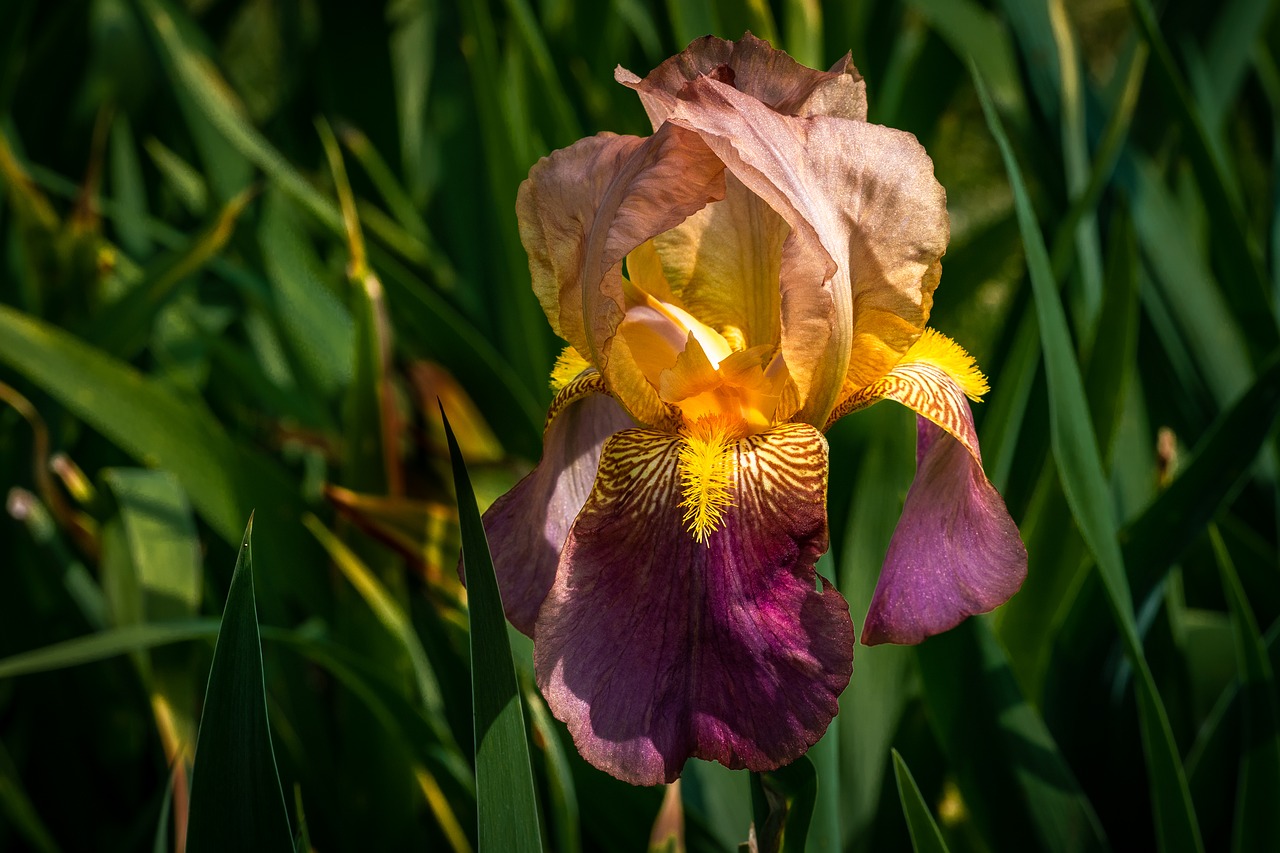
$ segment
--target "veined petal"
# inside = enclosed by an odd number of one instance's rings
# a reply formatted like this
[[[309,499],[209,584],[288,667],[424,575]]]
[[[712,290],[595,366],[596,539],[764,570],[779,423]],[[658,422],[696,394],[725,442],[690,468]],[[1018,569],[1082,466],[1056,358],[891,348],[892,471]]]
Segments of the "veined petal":
[[[989,611],[1007,601],[1020,587],[1026,575],[1027,553],[1002,499],[987,479],[976,456],[930,420],[918,416],[917,472],[894,535],[863,627],[862,642],[868,646],[885,642],[913,644],[952,628],[971,615]],[[973,428],[966,401],[961,400],[970,433]]]
[[[794,760],[823,735],[852,670],[852,627],[846,603],[826,581],[817,589],[813,565],[828,544],[825,511],[827,449],[821,434],[808,425],[788,424],[736,443],[731,496],[714,531],[701,544],[685,529],[679,469],[682,439],[648,430],[627,430],[605,444],[595,488],[568,535],[554,584],[539,615],[535,631],[535,666],[540,688],[556,716],[567,723],[581,754],[597,767],[636,785],[675,780],[689,756],[719,761],[729,767],[768,770]]]
[[[977,400],[988,391],[987,382],[968,353],[952,340],[931,329],[927,329],[890,371],[870,383],[846,392],[846,396],[832,412],[824,428],[828,428],[845,415],[886,398],[896,400],[937,424],[959,440],[981,465],[980,452],[966,397]]]
[[[865,121],[867,108],[865,84],[847,54],[826,73],[799,64],[789,56],[748,32],[737,43],[710,36],[695,40],[681,53],[665,61],[643,79],[619,66],[614,79],[638,92],[655,129],[668,118],[685,83],[701,76],[720,74],[736,88],[783,114],[800,116],[827,115]]]
[[[917,471],[889,549],[863,629],[863,643],[914,643],[949,629],[973,614],[986,612],[1006,602],[1020,587],[1026,575],[1027,553],[1003,500],[984,474],[977,436],[966,395],[977,397],[986,391],[986,382],[966,352],[945,337],[929,330],[892,371],[846,400],[837,411],[887,397],[899,401],[918,413]]]
[[[483,518],[506,615],[516,628],[532,637],[535,619],[553,582],[561,550],[571,525],[592,489],[602,448],[609,437],[635,425],[614,399],[597,391],[602,387],[594,370],[567,384],[553,403],[544,434],[543,456],[537,467],[491,506]]]
[[[782,351],[802,403],[796,419],[822,426],[850,376],[864,384],[892,369],[925,327],[949,233],[944,191],[934,177],[930,159],[912,135],[863,122],[820,116],[804,119],[783,115],[717,79],[702,77],[686,83],[668,122],[697,132],[736,178],[786,220],[792,230],[783,245],[781,272]]]

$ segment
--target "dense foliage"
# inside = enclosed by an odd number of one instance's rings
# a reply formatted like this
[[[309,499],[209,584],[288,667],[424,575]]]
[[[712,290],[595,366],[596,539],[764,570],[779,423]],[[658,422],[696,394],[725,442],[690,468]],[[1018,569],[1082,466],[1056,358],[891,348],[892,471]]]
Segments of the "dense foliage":
[[[1007,606],[915,647],[859,647],[840,716],[805,761],[759,777],[692,761],[677,792],[689,851],[736,851],[754,819],[761,849],[1074,850],[1268,850],[1280,833],[1280,714],[1274,677],[1280,612],[1276,424],[1280,402],[1280,19],[1274,3],[1125,0],[799,0],[274,2],[270,0],[8,0],[0,4],[0,480],[8,509],[0,519],[0,850],[172,849],[191,824],[193,850],[233,824],[280,830],[282,808],[299,843],[319,850],[476,848],[481,822],[515,814],[485,792],[522,802],[521,750],[474,752],[472,661],[501,658],[503,633],[476,599],[476,646],[455,568],[461,532],[439,399],[448,413],[482,509],[536,462],[556,342],[533,295],[513,212],[516,188],[539,156],[597,131],[648,133],[635,94],[612,82],[615,64],[642,74],[701,34],[759,34],[810,66],[827,68],[848,50],[869,84],[870,120],[917,134],[947,191],[953,231],[931,324],[971,350],[994,390],[975,410],[987,474],[1004,495],[1031,555],[1027,583]],[[915,464],[911,414],[878,405],[831,430],[830,552],[818,569],[837,583],[860,626]],[[531,683],[529,641],[510,633],[543,845],[555,851],[647,849],[664,791],[627,786],[585,765]],[[520,719],[487,669],[475,678],[483,732]],[[509,789],[475,781],[475,765],[510,760]]]

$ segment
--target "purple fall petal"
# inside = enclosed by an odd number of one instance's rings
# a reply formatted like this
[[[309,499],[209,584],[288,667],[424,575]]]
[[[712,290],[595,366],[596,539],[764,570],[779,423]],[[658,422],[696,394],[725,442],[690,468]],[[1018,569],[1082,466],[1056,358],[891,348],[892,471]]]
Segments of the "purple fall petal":
[[[635,425],[615,399],[603,394],[591,394],[564,406],[549,424],[545,433],[543,457],[537,467],[490,507],[483,519],[506,615],[516,628],[531,637],[539,610],[554,579],[559,556],[570,527],[589,494],[596,475],[601,449],[610,435]]]
[[[953,627],[971,615],[986,612],[1006,602],[1020,587],[1027,571],[1027,553],[1003,500],[984,475],[980,461],[950,434],[923,417],[918,417],[917,472],[887,554],[862,633],[862,642],[867,645],[886,643],[914,644]]]
[[[817,589],[813,564],[828,546],[825,508],[827,457],[825,440],[812,427],[792,424],[738,442],[734,501],[704,546],[685,530],[677,468],[680,439],[648,430],[627,430],[606,443],[596,484],[567,539],[555,582],[538,619],[535,634],[535,666],[540,687],[554,713],[566,722],[582,755],[597,767],[636,785],[674,781],[689,756],[718,761],[732,768],[772,769],[794,760],[820,738],[837,710],[837,698],[851,676],[853,631],[847,604],[824,579]]]

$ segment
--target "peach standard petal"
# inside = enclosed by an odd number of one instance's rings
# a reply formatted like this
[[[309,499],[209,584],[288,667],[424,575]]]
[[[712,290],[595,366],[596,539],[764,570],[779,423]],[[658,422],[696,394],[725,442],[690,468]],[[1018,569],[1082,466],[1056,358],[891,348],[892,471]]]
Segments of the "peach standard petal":
[[[925,328],[949,234],[944,191],[934,176],[931,160],[911,134],[857,121],[828,117],[799,118],[783,115],[736,89],[708,76],[687,82],[668,121],[698,133],[736,178],[786,220],[792,230],[783,244],[781,274],[782,351],[801,398],[797,419],[822,427],[851,375],[868,382],[891,369]]]
[[[736,42],[708,36],[695,40],[681,53],[665,61],[643,79],[619,66],[614,78],[638,93],[656,130],[669,116],[685,83],[703,76],[718,76],[741,91],[780,113],[799,116],[823,115],[865,121],[867,109],[865,83],[847,54],[826,72],[808,68],[749,32]]]

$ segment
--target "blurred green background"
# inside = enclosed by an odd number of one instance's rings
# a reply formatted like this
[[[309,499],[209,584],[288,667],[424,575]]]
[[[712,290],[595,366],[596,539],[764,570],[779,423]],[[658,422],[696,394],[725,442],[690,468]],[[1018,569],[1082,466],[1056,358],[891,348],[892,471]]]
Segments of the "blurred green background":
[[[271,740],[293,833],[316,850],[475,849],[477,816],[466,598],[455,577],[459,525],[435,398],[447,407],[483,507],[536,462],[556,343],[532,293],[514,216],[515,190],[536,158],[598,131],[649,133],[638,99],[611,79],[618,63],[642,75],[698,35],[754,33],[823,69],[848,51],[867,81],[871,119],[918,135],[947,191],[953,231],[932,323],[975,354],[995,389],[976,411],[987,472],[1005,497],[1031,554],[1027,584],[1008,606],[915,648],[859,648],[839,718],[799,771],[761,778],[691,761],[679,792],[688,851],[735,851],[765,813],[784,821],[786,850],[1227,850],[1272,850],[1280,837],[1280,722],[1274,677],[1280,612],[1275,427],[1280,398],[1280,22],[1275,3],[1124,0],[600,0],[186,0],[0,1],[0,482],[8,510],[0,518],[0,850],[172,850],[186,830],[191,762],[218,627],[249,512]],[[915,465],[911,414],[880,405],[832,429],[831,552],[819,568],[839,584],[859,626]],[[532,686],[528,640],[512,635],[546,850],[645,851],[664,792],[625,786],[584,765]],[[222,748],[262,757],[261,740],[231,738]],[[984,118],[979,77],[995,110]]]

